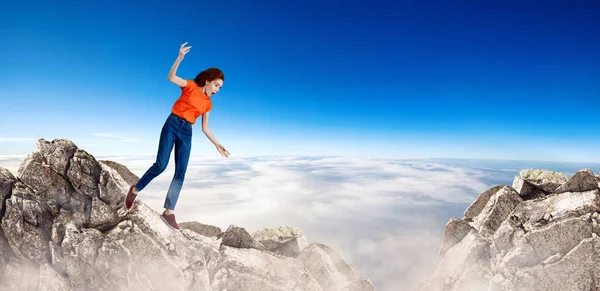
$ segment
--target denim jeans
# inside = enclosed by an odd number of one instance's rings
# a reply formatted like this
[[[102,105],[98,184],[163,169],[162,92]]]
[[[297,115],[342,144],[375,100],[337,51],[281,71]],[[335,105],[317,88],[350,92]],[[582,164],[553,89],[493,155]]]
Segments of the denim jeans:
[[[192,138],[192,124],[172,113],[166,119],[161,131],[157,155],[155,163],[149,168],[136,184],[136,188],[139,192],[146,187],[151,181],[165,170],[168,164],[173,147],[175,147],[175,173],[167,193],[164,205],[164,208],[174,210],[176,204],[182,187],[186,172],[190,155]]]

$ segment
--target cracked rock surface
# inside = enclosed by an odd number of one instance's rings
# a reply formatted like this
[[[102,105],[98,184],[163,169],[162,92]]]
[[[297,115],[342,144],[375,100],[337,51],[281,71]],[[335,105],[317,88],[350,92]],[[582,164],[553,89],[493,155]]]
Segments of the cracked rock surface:
[[[375,289],[369,279],[356,276],[352,268],[337,251],[326,245],[309,241],[299,229],[290,227],[260,230],[251,235],[243,227],[231,225],[224,233],[220,228],[196,222],[182,222],[182,231],[174,231],[160,219],[160,215],[138,199],[130,211],[126,211],[123,205],[128,186],[139,179],[123,165],[110,161],[99,161],[69,140],[61,139],[50,141],[38,139],[36,151],[27,156],[20,166],[16,176],[6,169],[0,167],[0,290],[168,290],[229,291],[308,290],[323,291],[335,290],[370,291]]]
[[[577,291],[600,290],[600,237],[599,217],[600,207],[600,179],[589,169],[580,170],[570,178],[561,173],[535,169],[522,170],[515,179],[512,186],[500,185],[483,192],[467,210],[462,218],[452,218],[446,226],[438,260],[431,273],[421,283],[418,290],[461,291],[518,291],[567,290]]]

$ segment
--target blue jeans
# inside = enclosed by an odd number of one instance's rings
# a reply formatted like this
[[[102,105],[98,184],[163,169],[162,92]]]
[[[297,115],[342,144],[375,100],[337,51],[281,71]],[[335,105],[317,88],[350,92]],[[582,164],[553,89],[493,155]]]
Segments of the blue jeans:
[[[186,172],[190,155],[192,138],[192,124],[172,113],[166,119],[161,131],[157,156],[155,163],[149,168],[136,184],[136,189],[140,191],[146,187],[151,181],[165,170],[168,164],[173,147],[175,145],[175,174],[168,190],[164,205],[164,208],[174,210],[176,204],[182,187]]]

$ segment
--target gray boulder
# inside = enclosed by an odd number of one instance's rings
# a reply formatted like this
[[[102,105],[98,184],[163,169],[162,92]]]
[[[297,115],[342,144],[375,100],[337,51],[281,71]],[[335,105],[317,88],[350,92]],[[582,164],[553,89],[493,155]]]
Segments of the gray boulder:
[[[568,178],[565,174],[553,171],[549,171],[540,169],[529,169],[525,170],[520,170],[520,177],[531,184],[547,193],[554,193],[557,188],[568,181]]]
[[[600,256],[595,249],[600,247],[599,232],[600,192],[598,178],[588,169],[580,170],[570,178],[561,173],[532,169],[521,171],[511,187],[504,185],[494,187],[482,193],[469,208],[477,211],[467,211],[462,219],[452,218],[446,226],[438,260],[430,274],[421,283],[419,290],[461,291],[466,290],[510,291],[565,290],[600,290]]]
[[[193,221],[187,221],[189,222],[185,222],[179,223],[179,226],[184,229],[188,229],[197,233],[204,236],[211,237],[218,237],[220,236],[222,232],[220,228],[215,226],[203,224],[199,222]]]
[[[222,245],[230,246],[238,248],[252,248],[260,250],[267,250],[264,246],[250,235],[243,227],[232,225],[222,234],[220,236],[222,239]]]
[[[309,243],[305,235],[297,228],[285,226],[274,228],[266,228],[253,233],[253,237],[258,241],[267,249],[275,253],[292,257],[298,255]]]
[[[598,182],[596,177],[590,169],[585,169],[577,172],[565,183],[556,189],[555,193],[576,192],[581,192],[593,190],[598,188]]]

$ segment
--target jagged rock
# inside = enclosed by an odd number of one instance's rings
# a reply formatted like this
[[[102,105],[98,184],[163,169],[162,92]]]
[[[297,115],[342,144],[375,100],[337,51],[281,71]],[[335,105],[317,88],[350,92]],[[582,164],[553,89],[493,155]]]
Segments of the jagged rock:
[[[466,216],[461,219],[454,218],[446,225],[444,237],[462,237],[468,223],[475,228],[454,245],[443,242],[442,247],[449,247],[446,252],[440,252],[439,259],[431,273],[421,283],[419,290],[457,291],[462,290],[526,291],[549,290],[598,290],[600,286],[600,254],[595,250],[600,246],[598,221],[600,209],[600,190],[590,183],[593,173],[587,169],[579,171],[569,179],[562,173],[531,169],[520,173],[520,178],[515,178],[517,189],[504,186],[494,194],[489,199],[484,210],[472,219]],[[531,194],[526,183],[530,183],[540,190],[553,190],[534,200],[525,200],[520,198],[522,193]],[[498,209],[495,211],[486,211],[485,209]]]
[[[220,228],[215,226],[203,224],[195,221],[188,221],[190,222],[185,222],[179,223],[179,226],[184,229],[188,229],[197,233],[204,236],[211,237],[218,237],[222,232]]]
[[[129,170],[125,165],[118,163],[114,161],[104,160],[99,160],[99,162],[108,166],[113,169],[124,179],[127,184],[128,185],[132,185],[136,184],[139,180],[140,178]]]
[[[543,198],[548,195],[546,193],[546,192],[538,188],[537,188],[532,191],[532,192],[525,196],[523,196],[521,197],[525,200],[531,200]]]
[[[291,257],[297,256],[309,243],[305,235],[297,228],[285,226],[274,228],[267,228],[257,231],[252,235],[254,239],[261,243],[266,249],[278,254]]]
[[[519,195],[512,187],[504,186],[494,194],[491,196],[483,210],[473,220],[472,226],[481,234],[485,234],[486,235],[494,233],[496,230],[504,220],[523,199]]]
[[[62,176],[66,176],[68,171],[71,160],[77,150],[77,146],[71,141],[64,139],[57,139],[51,142],[44,139],[40,139],[37,141],[37,145],[39,152],[45,159],[44,163]]]
[[[356,275],[355,271],[343,258],[339,252],[332,248],[324,244],[318,243],[313,243],[326,252],[338,271],[347,278],[354,278]],[[364,280],[360,280],[360,282],[364,282]],[[355,283],[359,285],[363,283],[361,283]]]
[[[516,176],[513,181],[512,187],[518,192],[520,196],[524,197],[528,195],[533,192],[536,188],[535,185],[534,185],[529,182],[525,180],[520,176]]]
[[[123,203],[121,187],[125,184],[115,171],[105,165],[100,164],[89,153],[77,148],[72,142],[64,140],[56,140],[49,142],[41,138],[38,142],[38,151],[29,154],[18,170],[18,180],[23,183],[19,191],[26,200],[37,199],[41,205],[48,208],[53,217],[64,215],[68,216],[75,221],[78,226],[102,228],[116,224],[126,213],[122,208]],[[40,198],[31,198],[35,196],[40,196]]]
[[[526,180],[525,180],[520,176],[516,176],[513,181],[512,187],[516,190],[523,199],[527,200],[531,200],[545,197],[546,193],[542,189],[538,188],[533,184]]]
[[[266,248],[259,242],[255,239],[242,227],[231,225],[221,236],[222,240],[221,244],[223,245],[230,246],[238,248],[252,248],[260,250],[266,250]]]
[[[453,286],[463,281],[480,281],[480,275],[473,272],[467,272],[474,268],[479,268],[478,263],[481,259],[485,257],[486,249],[489,248],[489,242],[479,234],[476,230],[471,230],[461,241],[451,248],[447,250],[445,254],[440,259],[436,265],[430,277],[419,286],[419,290],[435,290],[446,291],[444,290],[460,291],[459,286]]]
[[[347,290],[344,291],[374,291],[375,289],[371,281],[367,278],[359,278],[353,281],[352,281],[346,286]]]
[[[223,244],[220,259],[210,276],[214,278],[211,284],[211,290],[246,290],[250,291],[271,290],[297,290],[297,289],[310,291],[315,290],[329,290],[319,284],[307,269],[306,269],[301,261],[290,258],[275,255],[269,252],[266,252],[251,248],[236,248],[224,245]]]
[[[443,255],[447,250],[455,245],[459,242],[470,232],[474,229],[468,221],[456,218],[452,218],[447,224],[445,228],[439,253],[439,255]]]
[[[3,217],[5,213],[5,202],[10,196],[15,183],[17,180],[11,172],[4,168],[0,168],[0,217]],[[7,264],[13,256],[13,252],[1,226],[1,220],[0,223],[0,282],[7,282],[6,273]]]
[[[598,182],[595,176],[592,171],[588,169],[584,169],[577,172],[566,182],[562,185],[556,189],[555,193],[574,192],[581,192],[593,190],[598,189]]]
[[[219,228],[195,222],[182,223],[182,231],[174,230],[161,220],[160,215],[144,203],[143,193],[128,212],[124,208],[124,197],[129,187],[137,177],[129,175],[127,182],[122,175],[128,176],[130,172],[125,166],[107,161],[100,162],[70,141],[62,139],[49,142],[40,138],[37,150],[26,157],[20,166],[16,178],[7,170],[0,167],[0,197],[2,201],[0,230],[0,290],[199,290],[245,290],[249,291],[288,290],[347,290],[352,291],[375,290],[368,278],[356,278],[349,265],[332,249],[314,246],[306,250],[303,246],[309,243],[303,234],[281,243],[272,250],[268,250],[242,227],[231,226],[223,234]]]
[[[272,250],[275,253],[280,254],[285,256],[294,257],[298,255],[309,243],[308,240],[304,234],[300,234],[299,236],[288,241],[287,241],[280,246]]]
[[[4,208],[5,200],[11,195],[14,184],[16,181],[16,179],[12,173],[6,169],[2,168],[0,168],[0,218],[4,213]]]
[[[535,227],[539,226],[543,226],[551,221],[558,221],[565,218],[582,216],[600,211],[600,203],[599,190],[582,192],[569,192],[551,195],[547,199],[532,201],[527,201],[519,205],[512,214],[513,218],[517,220],[522,225],[527,232]]]
[[[276,248],[280,246],[286,242],[292,239],[296,238],[301,235],[301,231],[297,228],[286,226],[282,226],[275,228],[267,228],[257,231],[251,235],[252,237],[263,245],[266,249],[271,250]]]
[[[48,263],[50,256],[47,244],[52,225],[52,215],[45,205],[33,199],[24,197],[18,193],[13,193],[13,195],[5,201],[5,213],[0,224],[3,230],[5,236],[13,252],[20,257],[26,258],[40,264]],[[20,186],[20,182],[16,182],[17,186]]]
[[[471,219],[479,215],[486,205],[491,197],[502,188],[505,186],[503,185],[497,185],[487,190],[480,194],[476,200],[468,207],[463,216],[467,219]]]
[[[56,215],[61,208],[70,211],[75,211],[85,216],[85,203],[89,203],[90,197],[86,197],[77,193],[68,179],[64,176],[58,173],[49,166],[45,157],[39,152],[34,152],[27,156],[25,160],[20,166],[18,170],[18,176],[22,189],[18,189],[24,196],[32,198],[37,195],[43,203],[54,203],[50,205]]]
[[[554,193],[557,188],[568,181],[568,178],[565,174],[553,171],[549,171],[537,169],[530,169],[526,170],[520,170],[520,177],[524,180],[532,184],[536,187],[542,190],[547,193]]]
[[[337,269],[331,259],[324,250],[315,244],[313,243],[305,248],[297,257],[304,265],[308,269],[310,273],[324,290],[338,290],[339,286],[343,286],[346,279]]]
[[[59,274],[48,264],[45,264],[39,267],[39,286],[37,290],[44,291],[73,291],[78,290],[67,279]]]
[[[6,280],[5,276],[6,266],[13,256],[12,250],[8,242],[5,237],[1,227],[0,228],[0,282],[4,282]]]

